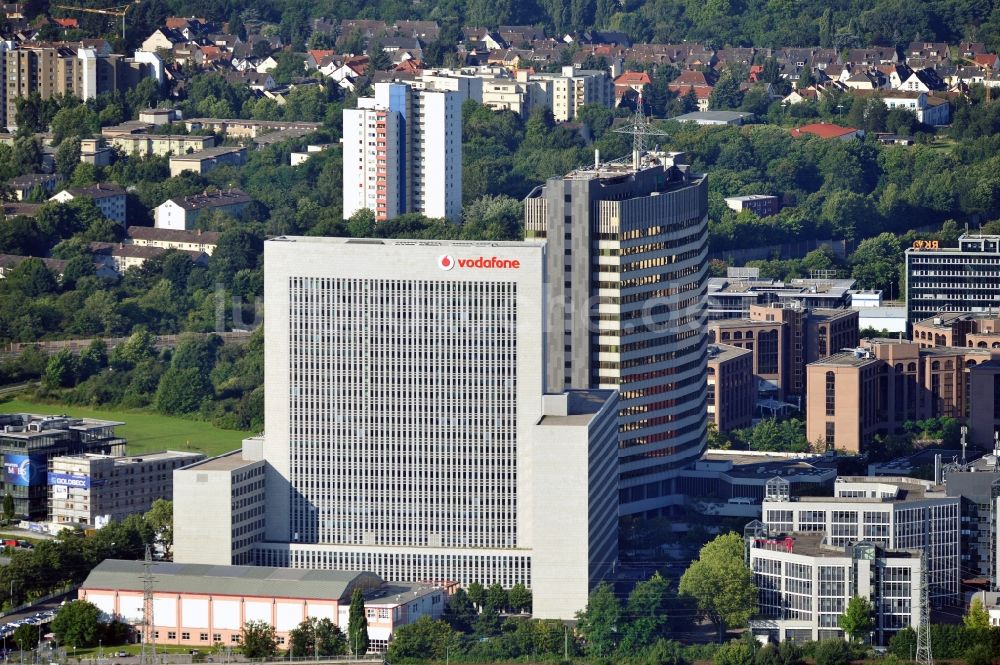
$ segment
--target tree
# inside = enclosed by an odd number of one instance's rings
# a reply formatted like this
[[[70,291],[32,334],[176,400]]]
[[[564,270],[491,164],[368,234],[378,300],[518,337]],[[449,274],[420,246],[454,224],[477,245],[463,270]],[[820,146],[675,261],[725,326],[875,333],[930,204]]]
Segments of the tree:
[[[845,641],[838,639],[821,640],[815,648],[814,659],[816,665],[848,665],[851,659],[848,645]]]
[[[881,289],[888,293],[897,279],[903,253],[899,237],[894,234],[886,232],[874,237],[863,239],[849,259],[852,266],[852,276],[857,282],[860,289]]]
[[[363,595],[359,588],[355,588],[352,594],[349,611],[348,634],[348,647],[355,657],[367,653],[369,644],[368,625]]]
[[[589,595],[587,607],[582,611],[577,613],[578,624],[577,629],[586,641],[587,656],[600,658],[608,658],[613,654],[616,648],[618,634],[618,628],[622,618],[622,608],[611,586],[607,582],[603,582]]]
[[[716,651],[713,660],[714,665],[754,665],[756,647],[755,640],[749,633],[745,633],[746,637],[728,642]]]
[[[756,608],[757,590],[753,583],[753,575],[744,562],[744,544],[738,534],[731,532],[717,537],[702,547],[699,556],[683,574],[679,587],[680,592],[695,599],[699,611],[716,625],[720,642],[728,626],[739,626],[746,623]]]
[[[228,286],[231,282],[234,275],[241,270],[256,267],[263,250],[263,243],[261,239],[253,234],[242,229],[230,229],[222,233],[210,260],[210,269],[214,278]]]
[[[417,621],[399,628],[394,634],[392,640],[389,644],[387,656],[390,662],[397,662],[407,659],[433,659],[439,661],[446,660],[450,651],[455,651],[458,645],[458,636],[446,622],[439,620],[432,620],[428,615],[423,615]]]
[[[55,277],[40,258],[27,258],[7,273],[5,281],[6,285],[19,292],[27,298],[33,298],[57,291],[58,285]]]
[[[373,40],[368,49],[369,65],[376,71],[384,71],[392,67],[392,59],[384,49],[383,44],[377,40]]]
[[[737,65],[731,65],[721,74],[709,97],[709,109],[738,109],[742,105],[744,94],[741,89],[741,85],[746,79],[745,67]]]
[[[152,503],[150,510],[145,513],[144,519],[154,532],[157,541],[164,549],[165,554],[169,559],[173,541],[173,506],[172,501],[159,498]]]
[[[966,651],[964,657],[965,665],[992,665],[994,658],[994,654],[989,645],[983,643],[979,643]]]
[[[452,596],[449,600],[444,613],[444,619],[457,631],[463,633],[471,633],[478,613],[469,596],[465,589],[459,588]]]
[[[980,597],[977,596],[972,599],[968,611],[963,618],[963,623],[967,628],[974,629],[985,629],[990,627],[989,613],[986,610]]]
[[[657,572],[650,579],[636,584],[627,601],[625,614],[631,618],[622,641],[623,649],[629,652],[654,642],[659,638],[666,638],[668,630],[668,607],[672,597],[670,583]]]
[[[21,651],[29,651],[37,646],[39,631],[37,627],[29,624],[23,624],[14,631],[12,638],[14,642]]]
[[[504,612],[507,608],[508,602],[508,597],[506,592],[499,583],[495,583],[487,589],[486,611]]]
[[[277,654],[277,641],[274,628],[269,623],[261,621],[249,621],[244,624],[240,640],[240,651],[246,658],[259,659],[271,658]]]
[[[15,503],[12,495],[9,490],[5,495],[3,501],[3,515],[5,520],[9,522],[15,517]]]
[[[161,413],[168,415],[190,413],[198,410],[204,400],[213,394],[212,384],[204,374],[196,368],[187,368],[183,369],[172,367],[163,374],[156,392],[156,409]]]
[[[46,386],[50,388],[64,388],[74,385],[77,375],[77,358],[67,349],[62,349],[51,356],[48,361],[43,379]]]
[[[60,174],[65,178],[70,178],[80,163],[81,148],[79,138],[74,137],[64,140],[58,147],[55,158],[56,172]]]
[[[96,645],[98,640],[100,627],[100,617],[101,613],[98,607],[88,601],[80,600],[74,600],[63,605],[52,622],[52,630],[61,645],[72,646],[81,648]]]
[[[868,599],[854,595],[849,601],[844,613],[839,618],[839,625],[850,638],[855,641],[860,641],[868,637],[873,629],[874,625],[873,621],[874,607]]]
[[[486,590],[484,586],[477,582],[473,582],[468,587],[468,596],[472,603],[480,610],[484,609],[486,602]]]
[[[311,617],[301,623],[289,633],[290,647],[290,656],[297,657],[336,656],[346,653],[346,639],[342,631],[327,618],[319,619]]]
[[[277,57],[277,64],[274,69],[270,72],[276,83],[283,84],[290,84],[294,78],[304,75],[305,70],[304,60],[301,54],[297,54],[291,51],[284,51]]]
[[[528,590],[524,584],[519,582],[512,587],[508,593],[508,604],[511,610],[530,613],[532,605],[532,595],[530,590]]]

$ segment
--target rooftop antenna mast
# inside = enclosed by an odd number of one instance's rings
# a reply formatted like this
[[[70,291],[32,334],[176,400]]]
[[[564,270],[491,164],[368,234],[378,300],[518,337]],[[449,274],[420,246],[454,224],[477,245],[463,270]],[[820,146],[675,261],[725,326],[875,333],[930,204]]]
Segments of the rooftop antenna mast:
[[[141,577],[143,584],[143,613],[141,631],[142,643],[140,657],[140,665],[155,665],[156,661],[154,629],[153,595],[155,579],[152,574],[152,558],[150,548],[147,544],[143,565],[144,571]]]
[[[646,150],[646,138],[655,136],[668,137],[667,133],[657,128],[653,127],[643,112],[643,98],[641,92],[638,97],[636,111],[629,123],[611,131],[623,134],[630,134],[633,138],[632,161],[633,169],[638,171],[641,165],[641,159]]]

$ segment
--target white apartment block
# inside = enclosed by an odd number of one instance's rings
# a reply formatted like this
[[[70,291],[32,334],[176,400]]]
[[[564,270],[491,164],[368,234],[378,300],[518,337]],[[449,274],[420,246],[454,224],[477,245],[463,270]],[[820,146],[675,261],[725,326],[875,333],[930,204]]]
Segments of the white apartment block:
[[[799,533],[774,538],[763,534],[746,534],[749,562],[758,592],[758,614],[749,624],[753,635],[775,641],[809,641],[844,638],[843,630],[839,628],[839,620],[851,598],[857,596],[870,600],[875,608],[873,642],[880,645],[887,644],[892,635],[907,627],[917,628],[920,618],[920,586],[922,573],[920,552],[912,550],[896,551],[868,542],[834,547],[822,533]]]
[[[894,550],[927,550],[930,600],[934,606],[953,605],[959,601],[960,565],[960,498],[946,496],[943,490],[929,482],[908,478],[876,477],[843,477],[836,480],[833,497],[790,497],[787,492],[776,494],[769,492],[763,503],[763,521],[772,533],[815,533],[824,535],[831,546],[840,547],[866,542]]]
[[[528,84],[529,110],[541,106],[548,106],[552,111],[554,119],[559,123],[574,120],[580,107],[586,104],[592,104],[613,108],[615,102],[614,91],[614,84],[609,72],[604,70],[581,70],[571,66],[565,66],[560,74],[533,74],[518,72],[519,79]]]
[[[462,198],[461,111],[464,93],[450,90],[419,90],[402,83],[377,83],[374,98],[359,98],[358,108],[345,110],[343,116],[344,139],[343,190],[345,220],[361,209],[371,209],[379,222],[413,211],[434,218],[461,219]]]
[[[234,456],[225,467],[263,460],[266,470],[266,530],[252,533],[255,565],[373,572],[392,581],[453,580],[463,584],[525,584],[534,589],[534,615],[545,618],[570,618],[585,605],[589,590],[608,576],[617,557],[617,393],[590,389],[547,396],[544,378],[544,244],[280,237],[265,243],[266,430],[262,438],[246,440],[241,460]],[[202,515],[232,513],[228,495],[206,478],[197,497],[175,506],[175,561],[227,564],[242,551],[230,542],[230,531],[216,525],[182,528]],[[189,488],[209,461],[177,473],[177,482]]]

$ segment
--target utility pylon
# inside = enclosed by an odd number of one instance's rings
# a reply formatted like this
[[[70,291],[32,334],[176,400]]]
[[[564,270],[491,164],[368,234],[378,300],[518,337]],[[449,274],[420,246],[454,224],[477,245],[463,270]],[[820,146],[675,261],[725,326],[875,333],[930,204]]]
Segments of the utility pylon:
[[[629,123],[612,130],[613,132],[631,135],[633,139],[632,160],[634,170],[640,170],[642,156],[646,150],[646,137],[668,137],[667,133],[657,128],[653,127],[643,112],[643,100],[641,94],[638,98],[636,111]]]
[[[919,665],[933,665],[930,630],[930,616],[929,585],[928,581],[929,575],[927,551],[925,547],[921,554],[920,601],[920,618],[917,631],[917,641],[915,655],[915,662]]]
[[[152,574],[152,558],[150,548],[147,544],[143,565],[144,571],[141,578],[143,582],[143,606],[142,629],[142,640],[140,658],[140,665],[155,665],[156,661],[154,630],[154,585],[155,579]]]

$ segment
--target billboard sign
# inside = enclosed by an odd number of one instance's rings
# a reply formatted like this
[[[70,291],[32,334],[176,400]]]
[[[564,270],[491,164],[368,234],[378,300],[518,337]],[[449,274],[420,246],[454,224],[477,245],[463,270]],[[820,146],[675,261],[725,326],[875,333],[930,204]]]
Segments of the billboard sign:
[[[4,483],[19,487],[46,485],[46,458],[42,456],[35,456],[12,454],[5,454],[4,459]]]
[[[49,472],[47,476],[48,481],[48,485],[53,486],[71,487],[76,488],[89,489],[91,485],[91,480],[89,476],[73,474],[68,474]]]

